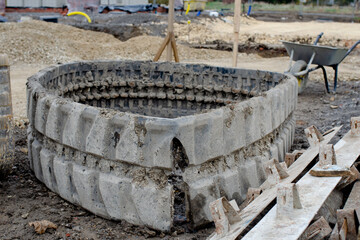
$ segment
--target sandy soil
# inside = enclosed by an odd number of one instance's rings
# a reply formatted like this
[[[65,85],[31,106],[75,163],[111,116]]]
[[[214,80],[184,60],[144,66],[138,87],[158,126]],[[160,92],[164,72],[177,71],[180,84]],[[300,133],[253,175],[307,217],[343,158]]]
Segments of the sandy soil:
[[[324,32],[324,36],[320,39],[319,44],[341,47],[348,47],[360,39],[360,32],[355,30],[360,24],[356,23],[316,22],[317,21],[307,22],[294,22],[290,23],[276,22],[268,22],[258,21],[252,18],[242,17],[240,23],[240,43],[252,42],[270,44],[281,44],[280,40],[308,43],[312,43],[320,32]],[[202,43],[211,42],[218,39],[228,42],[232,42],[233,28],[233,17],[227,17],[222,19],[216,18],[217,19],[204,18],[189,25],[185,22],[175,23],[175,33],[181,41],[193,43]],[[339,35],[339,31],[344,34]]]
[[[63,200],[49,190],[35,178],[28,165],[26,142],[26,132],[23,121],[26,117],[26,79],[39,70],[53,64],[82,60],[103,59],[133,59],[152,60],[163,38],[151,36],[139,36],[123,42],[107,34],[91,32],[57,24],[48,24],[41,22],[19,23],[0,24],[0,52],[9,54],[11,62],[11,77],[14,115],[20,127],[16,128],[16,156],[13,172],[6,181],[0,182],[0,239],[142,239],[150,237],[157,239],[204,239],[214,230],[210,228],[193,233],[176,232],[169,235],[141,227],[132,226],[124,222],[115,222],[102,219]],[[298,149],[308,146],[302,129],[314,123],[322,132],[333,126],[344,124],[344,129],[338,134],[337,139],[349,129],[349,118],[360,114],[360,58],[357,52],[344,60],[339,69],[339,87],[336,94],[325,94],[321,72],[311,72],[309,86],[299,98],[298,109],[295,114],[297,118],[296,136],[293,148]],[[255,41],[274,44],[281,39],[305,42],[311,42],[319,31],[325,31],[323,43],[338,46],[346,46],[360,38],[360,32],[352,30],[360,24],[332,23],[282,23],[260,22],[253,19],[242,19],[241,32],[241,41]],[[194,24],[190,34],[192,41],[202,43],[219,39],[231,41],[232,26],[230,17],[227,23],[221,20],[206,19],[199,23]],[[194,49],[180,44],[179,49],[181,62],[209,64],[223,66],[231,66],[231,53],[222,51]],[[283,72],[288,66],[289,57],[263,58],[256,54],[240,53],[237,67]],[[52,221],[59,226],[57,230],[50,230],[40,236],[27,224],[31,221],[44,219]],[[176,27],[179,42],[186,42],[188,27],[185,23],[179,23]]]

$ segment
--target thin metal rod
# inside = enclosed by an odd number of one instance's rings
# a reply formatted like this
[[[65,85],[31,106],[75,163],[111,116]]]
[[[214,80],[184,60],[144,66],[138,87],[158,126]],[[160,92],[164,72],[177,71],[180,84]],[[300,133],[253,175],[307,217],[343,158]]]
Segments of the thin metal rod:
[[[310,66],[312,63],[316,54],[316,52],[314,52],[311,57],[310,60],[307,65],[306,69],[300,72],[292,74],[295,76],[295,77],[303,75],[309,73]]]
[[[293,57],[294,53],[294,49],[292,49],[291,52],[290,57],[289,66],[287,70],[284,72],[289,72],[292,66]]]

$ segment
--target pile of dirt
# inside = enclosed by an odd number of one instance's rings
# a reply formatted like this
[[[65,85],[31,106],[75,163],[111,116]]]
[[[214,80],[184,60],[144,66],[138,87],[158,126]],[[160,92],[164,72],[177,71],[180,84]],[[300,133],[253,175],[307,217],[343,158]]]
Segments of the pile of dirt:
[[[18,63],[41,64],[52,64],[63,63],[72,61],[102,59],[122,59],[151,60],[155,55],[164,38],[148,36],[139,36],[123,42],[109,34],[84,30],[61,24],[49,23],[41,21],[27,21],[19,23],[8,23],[0,24],[0,43],[0,52],[8,54],[11,64]],[[216,51],[195,50],[185,46],[179,46],[180,59],[185,59],[190,58],[195,59],[199,58],[203,59],[228,56],[228,53]]]
[[[189,43],[203,44],[214,41],[218,40],[222,40],[228,42],[232,42],[233,32],[233,17],[227,17],[223,18],[201,18],[194,20],[189,24],[186,20],[181,21],[174,24],[174,32],[178,40]],[[252,25],[257,24],[258,21],[250,17],[244,17],[242,16],[240,21],[242,25]],[[240,42],[247,40],[244,35],[240,35]]]
[[[240,32],[239,43],[244,45],[251,44],[264,44],[281,45],[281,40],[309,44],[313,43],[319,33],[323,31],[324,35],[318,44],[341,47],[349,47],[360,38],[360,33],[353,31],[353,25],[346,23],[312,22],[305,23],[297,22],[290,23],[276,22],[267,22],[259,21],[253,18],[242,16],[240,20]],[[174,31],[179,41],[193,44],[201,44],[212,43],[220,40],[226,42],[233,42],[233,17],[226,17],[224,18],[202,18],[189,24],[185,21],[175,23]],[[339,28],[347,32],[346,36],[339,35]]]
[[[162,37],[142,35],[135,37],[123,42],[111,35],[106,33],[84,30],[61,24],[49,23],[41,21],[28,21],[19,23],[6,23],[0,24],[0,42],[0,52],[9,55],[11,64],[17,63],[38,64],[53,64],[84,60],[105,59],[119,59],[152,60],[163,41]],[[225,18],[200,18],[188,25],[187,21],[183,20],[175,24],[174,30],[179,46],[179,53],[181,61],[227,58],[232,58],[229,52],[190,48],[185,44],[203,44],[220,41],[232,43],[233,17]],[[329,24],[313,23],[317,26],[324,27],[319,30],[315,28],[310,29],[309,24],[289,23],[271,23],[258,21],[247,17],[241,17],[240,44],[250,45],[257,44],[280,44],[280,40],[284,40],[305,43],[312,43],[316,36],[315,32],[327,28]],[[348,47],[360,37],[359,33],[349,32],[346,37],[333,34],[331,26],[319,43],[326,45]],[[334,23],[345,29],[354,27],[350,24]],[[165,60],[163,56],[160,60]]]

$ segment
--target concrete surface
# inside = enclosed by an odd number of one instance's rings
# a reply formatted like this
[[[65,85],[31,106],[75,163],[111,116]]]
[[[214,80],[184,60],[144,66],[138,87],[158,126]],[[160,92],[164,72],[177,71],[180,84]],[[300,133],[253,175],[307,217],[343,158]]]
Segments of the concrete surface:
[[[12,102],[11,95],[10,74],[10,70],[9,61],[7,55],[0,54],[0,178],[5,178],[9,172],[10,173],[15,152],[15,144],[13,134],[13,123]]]

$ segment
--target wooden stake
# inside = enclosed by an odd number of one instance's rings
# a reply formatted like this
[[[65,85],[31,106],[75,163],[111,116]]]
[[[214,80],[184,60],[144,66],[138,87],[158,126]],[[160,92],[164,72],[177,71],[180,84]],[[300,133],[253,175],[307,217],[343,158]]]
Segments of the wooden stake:
[[[337,225],[342,227],[339,230],[340,239],[355,240],[357,239],[357,235],[356,231],[357,231],[356,225],[355,214],[355,210],[353,209],[338,209],[337,212]]]
[[[169,0],[168,18],[168,34],[172,34],[173,32],[174,26],[174,0]],[[167,52],[166,59],[167,61],[171,61],[172,59],[172,47],[170,41],[167,46]]]
[[[327,236],[332,232],[332,230],[328,223],[325,219],[326,218],[322,217],[316,221],[306,229],[306,230],[299,239],[300,240],[319,240],[323,239]]]
[[[170,0],[169,3],[169,10],[168,27],[168,31],[167,35],[164,40],[157,53],[153,60],[153,61],[157,61],[160,59],[161,55],[167,46],[166,55],[166,60],[171,62],[172,58],[172,52],[173,52],[175,59],[176,63],[177,62],[181,61],[179,60],[178,49],[177,51],[175,36],[173,32],[174,16],[174,0]]]
[[[234,27],[233,46],[233,67],[237,67],[238,45],[239,38],[240,22],[240,18],[241,4],[241,0],[235,0],[234,19]]]
[[[305,230],[327,199],[330,193],[335,189],[336,185],[340,182],[341,178],[337,177],[331,178],[315,178],[307,173],[296,184],[298,185],[299,193],[303,210],[294,209],[293,214],[285,215],[288,219],[280,221],[277,217],[277,204],[262,218],[260,222],[247,233],[242,239],[245,240],[262,239],[266,236],[285,237],[286,240],[296,240]],[[335,150],[337,158],[337,162],[339,166],[351,166],[357,160],[360,155],[360,148],[356,147],[360,145],[360,137],[353,137],[349,131],[335,146]],[[260,196],[267,196],[265,191],[252,202],[254,203],[263,198]],[[291,177],[290,169],[294,168],[296,163],[305,155],[303,154],[292,166],[289,170],[289,174]],[[237,224],[231,227],[233,229],[240,229]],[[308,150],[315,149],[319,149],[313,147]],[[285,180],[290,179],[290,177],[283,179]],[[237,234],[234,239],[238,236]]]
[[[350,176],[343,177],[339,184],[337,186],[338,189],[342,189],[355,181],[360,179],[360,174],[356,167],[353,164],[350,169]]]
[[[168,44],[170,40],[170,35],[168,34],[165,38],[156,55],[153,61],[158,61],[161,56],[161,55],[165,48]]]
[[[277,190],[276,186],[270,187],[272,188],[267,189],[256,198],[247,206],[238,213],[242,218],[240,221],[233,224],[229,233],[225,235],[222,239],[231,240],[235,240],[238,236],[243,234],[247,227],[252,224],[257,217],[261,215],[261,214],[270,204],[277,196]],[[290,183],[294,181],[313,160],[318,154],[319,150],[318,148],[309,148],[300,156],[298,160],[293,163],[287,171],[289,175],[289,177],[283,179],[280,183]],[[341,129],[337,127],[330,131],[324,138],[323,143],[329,142],[331,138]],[[208,238],[210,240],[216,240],[221,238],[215,233]],[[262,190],[263,185],[259,186]],[[281,229],[280,227],[275,229]]]
[[[175,37],[173,32],[172,34],[171,32],[171,39],[170,37],[171,45],[172,49],[174,54],[175,62],[179,62],[178,50],[177,50]]]

